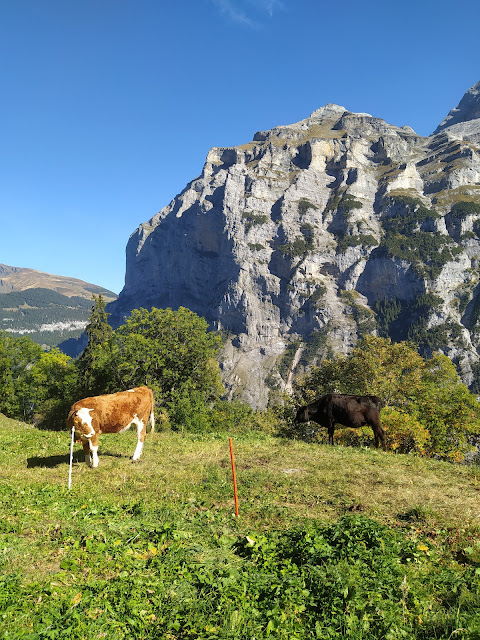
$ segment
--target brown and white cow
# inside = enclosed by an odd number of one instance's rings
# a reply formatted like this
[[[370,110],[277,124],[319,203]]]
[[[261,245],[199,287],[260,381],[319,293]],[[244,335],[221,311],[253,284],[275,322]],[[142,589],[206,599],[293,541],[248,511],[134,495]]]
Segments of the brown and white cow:
[[[155,431],[153,390],[143,386],[116,393],[89,397],[73,403],[67,419],[67,427],[70,431],[74,425],[75,434],[82,443],[85,455],[85,461],[93,467],[98,467],[98,443],[99,435],[103,433],[120,433],[126,431],[133,423],[137,427],[137,444],[133,457],[133,461],[137,461],[141,455],[146,434],[146,428],[149,418],[151,423],[151,432]]]

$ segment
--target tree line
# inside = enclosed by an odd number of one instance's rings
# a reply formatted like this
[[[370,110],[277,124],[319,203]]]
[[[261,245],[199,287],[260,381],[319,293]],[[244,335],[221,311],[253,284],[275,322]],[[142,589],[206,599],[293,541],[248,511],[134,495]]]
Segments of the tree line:
[[[296,382],[294,394],[284,397],[281,403],[264,411],[255,411],[245,404],[225,400],[217,356],[222,343],[219,335],[208,330],[206,321],[188,309],[136,309],[116,331],[110,326],[103,297],[94,296],[87,332],[88,346],[76,361],[55,349],[44,351],[28,337],[16,337],[0,331],[0,413],[44,428],[63,429],[70,404],[81,398],[146,385],[153,389],[156,401],[157,422],[166,427],[197,432],[259,430],[287,437],[307,437],[303,427],[292,422],[296,405],[311,401],[323,393],[375,394],[382,398],[386,405],[381,414],[389,449],[398,452],[461,460],[473,441],[480,436],[480,406],[476,398],[461,381],[453,364],[445,355],[436,354],[426,359],[419,355],[414,344],[406,341],[393,343],[387,338],[365,336],[348,355],[325,359]],[[336,438],[347,445],[370,445],[373,438],[369,428],[358,430],[342,429],[336,430]],[[313,437],[321,442],[325,434],[318,432]]]

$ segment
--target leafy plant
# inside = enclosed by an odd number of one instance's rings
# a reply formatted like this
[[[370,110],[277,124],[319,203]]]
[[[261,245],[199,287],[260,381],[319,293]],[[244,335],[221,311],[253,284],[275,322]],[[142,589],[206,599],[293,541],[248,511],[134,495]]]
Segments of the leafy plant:
[[[429,321],[432,314],[441,307],[442,299],[434,294],[430,293],[425,293],[408,301],[395,298],[378,299],[374,305],[379,333],[383,337],[390,337],[394,340],[399,341],[404,340],[415,343],[422,354],[429,355],[437,350],[444,349],[452,343],[463,347],[463,333],[459,324],[448,322],[433,326],[429,326]]]
[[[301,198],[298,202],[298,211],[300,216],[301,216],[305,215],[309,208],[316,210],[318,210],[318,207],[305,198]]]
[[[358,246],[366,246],[364,247],[378,246],[378,241],[373,235],[369,234],[352,235],[345,233],[341,234],[337,234],[336,237],[337,242],[337,246],[336,250],[337,254],[344,253],[349,247]]]
[[[245,212],[241,215],[245,221],[245,229],[247,233],[253,226],[265,224],[270,219],[264,214],[256,214],[252,212]]]
[[[108,314],[105,309],[106,303],[101,294],[97,296],[93,295],[93,304],[85,332],[88,340],[87,345],[77,362],[79,377],[79,396],[91,396],[101,394],[108,388],[109,380],[112,376],[111,362],[112,356],[111,350],[112,346],[111,342],[114,332],[108,321]]]

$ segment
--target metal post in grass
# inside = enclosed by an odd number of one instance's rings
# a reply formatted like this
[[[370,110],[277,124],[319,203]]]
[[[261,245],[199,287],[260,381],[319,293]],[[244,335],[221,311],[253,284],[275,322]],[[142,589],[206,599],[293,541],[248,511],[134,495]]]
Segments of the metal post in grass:
[[[233,485],[234,490],[235,510],[235,514],[238,518],[239,513],[237,488],[235,466],[233,449],[232,438],[229,438],[229,442],[231,462],[232,469]]]
[[[74,426],[72,426],[71,438],[70,455],[69,471],[68,486],[68,490],[72,489],[71,488],[72,473],[73,457],[74,436]]]

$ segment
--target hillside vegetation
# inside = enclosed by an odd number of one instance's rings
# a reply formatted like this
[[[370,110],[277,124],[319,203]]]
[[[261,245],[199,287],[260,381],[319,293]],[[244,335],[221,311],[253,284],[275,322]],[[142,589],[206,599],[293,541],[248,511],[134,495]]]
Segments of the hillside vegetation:
[[[276,438],[261,432],[244,431],[241,424],[233,435],[240,506],[239,518],[235,517],[227,435],[205,435],[166,431],[148,435],[141,463],[133,464],[129,460],[135,445],[134,432],[100,438],[100,467],[91,470],[81,460],[80,447],[76,444],[71,491],[67,489],[70,438],[66,432],[44,431],[0,416],[0,486],[1,496],[0,539],[0,638],[163,638],[171,640],[189,638],[389,638],[480,638],[480,468],[362,448],[334,447]]]
[[[27,335],[35,342],[45,348],[49,348],[62,344],[62,350],[72,356],[77,355],[82,347],[76,342],[83,332],[87,323],[92,302],[92,296],[101,295],[108,301],[115,300],[116,294],[101,287],[73,278],[58,276],[30,269],[14,267],[0,264],[0,330],[8,331],[14,335]]]
[[[209,331],[206,321],[187,309],[135,309],[124,325],[114,330],[108,323],[103,297],[96,298],[86,330],[88,345],[77,362],[54,349],[46,353],[29,339],[0,332],[0,412],[20,421],[0,417],[0,552],[0,640],[58,638],[166,639],[341,639],[480,639],[479,465],[454,465],[469,456],[480,431],[480,404],[459,379],[451,360],[438,353],[426,360],[410,345],[368,335],[349,355],[322,361],[279,405],[260,412],[224,396],[217,358],[222,336]],[[100,438],[100,467],[90,470],[76,446],[72,490],[67,490],[70,436],[65,430],[65,417],[72,400],[146,384],[154,390],[158,433],[149,434],[140,464],[128,461],[135,447],[135,432]],[[295,406],[331,389],[347,393],[379,395],[387,405],[382,411],[388,452],[371,450],[372,429],[337,429],[335,448],[322,445],[323,428],[309,434],[293,421]],[[241,513],[235,518],[228,441],[230,435],[234,439]]]

